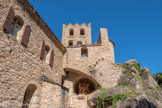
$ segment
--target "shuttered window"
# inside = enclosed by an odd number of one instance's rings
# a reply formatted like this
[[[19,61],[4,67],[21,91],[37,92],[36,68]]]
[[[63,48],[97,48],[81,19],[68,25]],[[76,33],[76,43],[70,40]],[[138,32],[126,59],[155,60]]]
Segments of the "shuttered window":
[[[47,64],[48,64],[52,67],[53,67],[54,57],[54,50],[50,51],[50,47],[47,45],[45,45],[45,41],[43,40],[40,54],[40,59],[47,62]],[[49,58],[50,57],[51,58],[47,59],[47,54]],[[49,52],[50,52],[50,53],[49,54]]]
[[[10,7],[9,11],[3,26],[3,29],[5,33],[8,33],[12,35],[16,38],[20,29],[21,29],[24,23],[24,22],[20,16],[15,16],[15,11],[14,13],[13,7]]]
[[[14,7],[10,7],[10,9],[7,16],[3,26],[4,31],[7,33],[9,33],[12,23],[14,19],[15,14],[13,8]]]
[[[50,66],[53,67],[54,55],[54,50],[51,51],[50,60]]]
[[[45,41],[43,39],[41,50],[40,55],[40,59],[43,60],[44,60],[45,50]]]
[[[23,36],[21,42],[24,47],[27,47],[30,35],[31,31],[31,27],[28,25],[26,25],[24,31]]]
[[[10,28],[9,33],[10,34],[14,36],[16,38],[20,29],[21,29],[24,23],[21,17],[19,16],[15,16]]]

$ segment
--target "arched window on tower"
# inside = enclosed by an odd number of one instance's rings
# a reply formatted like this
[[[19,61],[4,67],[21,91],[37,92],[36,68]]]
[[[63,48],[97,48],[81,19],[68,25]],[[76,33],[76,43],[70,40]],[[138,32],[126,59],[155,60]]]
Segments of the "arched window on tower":
[[[85,47],[84,46],[81,50],[81,53],[82,57],[88,57],[88,49]]]
[[[80,35],[85,35],[85,32],[83,28],[81,29],[80,30]]]
[[[69,42],[69,46],[73,46],[73,41],[71,39]]]
[[[70,28],[69,35],[74,35],[74,31],[75,30],[71,29]]]
[[[9,33],[10,34],[14,36],[15,37],[17,37],[18,32],[22,27],[24,23],[21,17],[17,16],[15,16],[13,21],[11,25],[11,27]]]
[[[82,42],[80,41],[78,41],[77,44],[77,46],[82,46]]]
[[[26,89],[24,96],[22,108],[28,108],[30,104],[30,102],[37,87],[33,84],[29,84],[27,88]]]

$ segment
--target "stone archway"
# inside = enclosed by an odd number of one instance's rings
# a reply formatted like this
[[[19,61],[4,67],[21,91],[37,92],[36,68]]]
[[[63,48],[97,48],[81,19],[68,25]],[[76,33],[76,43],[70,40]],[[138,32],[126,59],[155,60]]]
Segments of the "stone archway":
[[[65,74],[62,78],[64,79],[62,79],[62,83],[65,87],[69,88],[69,92],[71,93],[82,94],[89,94],[96,90],[97,90],[98,87],[100,87],[100,85],[93,77],[86,74],[85,73],[75,69],[69,68],[64,68],[65,72]],[[79,89],[80,87],[81,89],[81,90]],[[85,92],[87,93],[84,93]]]
[[[86,73],[76,69],[70,68],[64,68],[65,74],[62,78],[63,78],[62,80],[62,84],[69,89],[68,100],[69,98],[68,102],[69,106],[73,108],[86,108],[88,106],[87,101],[87,96],[91,93],[95,91],[100,85],[95,78],[87,74]],[[79,88],[79,84],[82,89],[80,90]],[[79,95],[80,94],[82,95]],[[74,104],[75,103],[77,104]]]

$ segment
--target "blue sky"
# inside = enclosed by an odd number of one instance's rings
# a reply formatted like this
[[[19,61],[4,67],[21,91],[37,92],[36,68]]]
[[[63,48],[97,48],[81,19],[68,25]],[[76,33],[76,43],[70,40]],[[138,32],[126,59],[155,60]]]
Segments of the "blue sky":
[[[92,39],[93,43],[97,41],[99,34],[100,28],[108,28],[109,35],[109,39],[113,40],[115,43],[115,51],[116,63],[123,63],[131,59],[135,59],[143,66],[141,67],[146,67],[150,69],[152,73],[162,72],[162,62],[161,64],[162,58],[162,0],[28,0],[38,12],[40,15],[49,26],[59,39],[61,42],[62,30],[62,23],[66,24],[73,23],[71,24],[80,23],[78,24],[87,23],[85,24],[91,23],[92,33]]]

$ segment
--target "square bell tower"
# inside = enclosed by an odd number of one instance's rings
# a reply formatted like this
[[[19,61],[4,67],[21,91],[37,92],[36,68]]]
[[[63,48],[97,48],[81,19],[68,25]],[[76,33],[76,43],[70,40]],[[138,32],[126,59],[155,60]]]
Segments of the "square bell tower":
[[[84,23],[80,25],[78,24],[74,24],[76,25],[69,24],[67,25],[63,24],[62,40],[62,44],[66,47],[71,46],[79,46],[84,45],[91,44],[91,23],[90,23],[87,25]]]

